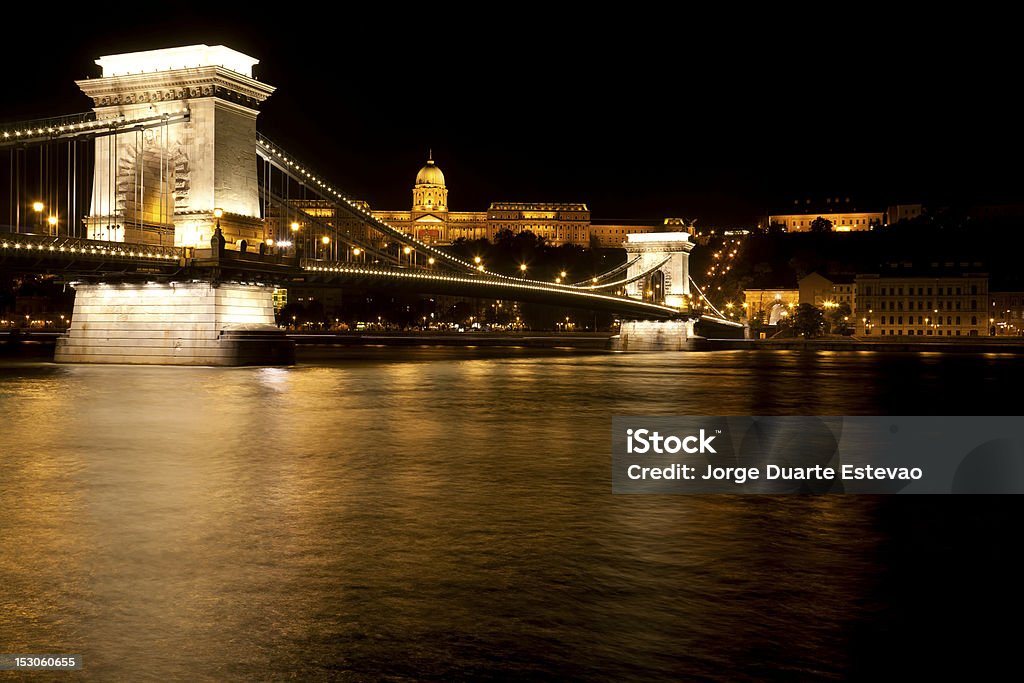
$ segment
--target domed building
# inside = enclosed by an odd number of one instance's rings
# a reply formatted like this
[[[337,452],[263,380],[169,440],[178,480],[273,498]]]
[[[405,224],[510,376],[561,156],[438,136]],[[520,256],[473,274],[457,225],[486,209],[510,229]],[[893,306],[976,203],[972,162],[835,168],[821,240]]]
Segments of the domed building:
[[[413,191],[413,204],[414,210],[447,210],[447,191],[443,172],[434,162],[431,152],[426,163],[417,174]]]
[[[469,212],[454,212],[448,210],[448,191],[444,174],[433,158],[431,151],[426,162],[416,175],[412,193],[412,207],[410,211],[372,211],[374,216],[430,244],[448,244],[460,238],[471,240],[485,238],[493,241],[496,234],[503,230],[515,232],[530,231],[556,245],[570,243],[588,247],[594,239],[601,244],[618,245],[624,241],[627,234],[651,231],[655,226],[641,225],[591,226],[590,212],[585,203],[547,203],[493,202],[487,211]]]

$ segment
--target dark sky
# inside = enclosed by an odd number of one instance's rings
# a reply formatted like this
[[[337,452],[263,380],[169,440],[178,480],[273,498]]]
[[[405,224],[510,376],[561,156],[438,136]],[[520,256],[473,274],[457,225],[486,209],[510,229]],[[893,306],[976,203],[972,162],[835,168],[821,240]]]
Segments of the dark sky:
[[[966,20],[954,27],[862,17],[785,28],[788,16],[744,16],[746,28],[733,28],[734,18],[620,13],[560,21],[527,4],[500,6],[493,16],[474,17],[476,28],[457,32],[443,10],[382,4],[380,13],[341,9],[344,20],[330,20],[309,9],[281,19],[290,4],[240,20],[189,8],[191,3],[162,4],[164,17],[137,8],[85,13],[46,10],[41,18],[9,21],[1,120],[14,121],[89,109],[72,80],[99,73],[93,61],[99,55],[196,43],[225,44],[260,59],[257,77],[279,88],[260,113],[260,130],[343,188],[379,208],[408,208],[413,179],[430,146],[446,175],[452,210],[481,210],[494,200],[587,201],[595,219],[687,217],[706,225],[743,223],[795,199],[850,195],[859,206],[882,206],[892,201],[991,202],[1020,201],[1021,126],[1013,100],[1019,60],[1006,36],[990,35],[1000,23],[992,20],[981,40],[969,43],[949,31],[978,36]]]

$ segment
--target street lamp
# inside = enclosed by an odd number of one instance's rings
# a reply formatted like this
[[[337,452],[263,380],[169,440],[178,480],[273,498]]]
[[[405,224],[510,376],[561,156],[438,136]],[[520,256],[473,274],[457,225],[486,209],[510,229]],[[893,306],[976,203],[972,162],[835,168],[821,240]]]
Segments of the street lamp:
[[[331,242],[331,238],[325,234],[321,239],[323,247],[323,255],[326,260],[327,257],[327,249]]]
[[[524,277],[527,270],[527,266],[525,263],[521,263],[519,267],[519,268]]]
[[[474,262],[475,264],[480,265],[482,261],[482,258],[479,256],[475,256],[474,258]]]
[[[428,265],[433,265],[436,263],[436,259],[433,257],[429,257],[428,260]]]
[[[41,227],[42,215],[41,215],[45,207],[44,203],[40,201],[36,201],[32,203],[32,208],[36,215],[35,218],[35,228],[40,229]]]
[[[52,230],[54,235],[56,235],[58,222],[58,217],[55,215],[50,215],[47,220],[48,224]]]

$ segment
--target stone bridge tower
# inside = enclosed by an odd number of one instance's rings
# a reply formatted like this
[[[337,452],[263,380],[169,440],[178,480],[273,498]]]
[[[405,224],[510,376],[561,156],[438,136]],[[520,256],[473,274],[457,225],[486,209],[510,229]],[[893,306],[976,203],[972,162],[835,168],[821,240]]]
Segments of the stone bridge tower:
[[[275,89],[252,78],[252,68],[258,60],[224,46],[197,45],[101,57],[96,62],[102,69],[102,77],[76,81],[81,90],[92,99],[98,119],[154,119],[143,127],[126,126],[96,140],[91,209],[85,225],[88,238],[208,248],[215,224],[213,209],[222,208],[221,228],[229,246],[245,238],[253,247],[264,238],[257,177],[256,140],[257,108]],[[167,124],[158,123],[166,115]]]
[[[640,257],[628,270],[627,277],[633,278],[648,271],[652,273],[627,284],[626,294],[633,298],[666,305],[679,309],[679,318],[674,320],[625,320],[621,323],[619,336],[612,338],[612,347],[619,350],[634,351],[678,351],[699,349],[703,340],[694,334],[694,320],[690,311],[688,258],[693,246],[686,231],[657,233],[631,234],[623,245],[629,262]]]
[[[632,298],[659,303],[682,309],[688,307],[690,290],[689,283],[688,258],[693,245],[687,232],[667,232],[663,233],[629,234],[623,246],[627,253],[627,260],[631,261],[640,256],[639,260],[628,269],[627,277],[632,278],[661,264],[653,273],[627,285],[627,295]]]

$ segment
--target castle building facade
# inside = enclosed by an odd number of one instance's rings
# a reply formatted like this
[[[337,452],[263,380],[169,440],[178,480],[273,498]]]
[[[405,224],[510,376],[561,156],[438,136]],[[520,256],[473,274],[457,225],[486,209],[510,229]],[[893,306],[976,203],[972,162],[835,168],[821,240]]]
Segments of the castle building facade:
[[[487,239],[493,241],[499,232],[508,230],[516,234],[528,231],[554,245],[573,244],[585,247],[596,246],[621,246],[628,234],[652,232],[662,229],[656,224],[618,226],[604,225],[596,226],[591,223],[591,212],[584,202],[492,202],[486,211],[450,211],[448,203],[448,191],[444,175],[431,156],[417,174],[412,191],[412,205],[410,210],[371,210],[373,216],[429,244],[449,244],[459,239]]]

